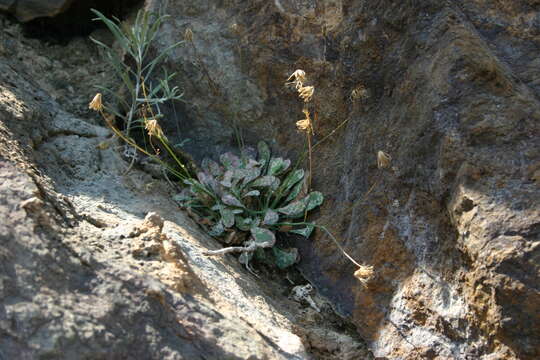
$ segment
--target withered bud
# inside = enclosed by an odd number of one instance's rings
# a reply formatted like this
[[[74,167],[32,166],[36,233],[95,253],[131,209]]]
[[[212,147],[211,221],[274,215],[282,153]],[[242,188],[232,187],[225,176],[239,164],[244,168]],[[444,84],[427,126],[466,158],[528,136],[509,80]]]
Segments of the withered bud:
[[[381,169],[390,167],[391,160],[392,160],[391,156],[387,154],[382,151],[378,151],[377,156],[377,160],[378,168],[380,168]]]
[[[364,287],[367,287],[367,285],[374,275],[374,271],[373,266],[369,265],[362,265],[355,271],[354,276],[361,282]]]
[[[156,119],[152,119],[150,120],[146,120],[145,127],[150,137],[166,138],[157,120]]]
[[[89,109],[97,111],[101,111],[103,110],[102,95],[101,93],[97,93],[93,99],[89,104]]]
[[[314,87],[312,86],[308,86],[304,87],[300,87],[298,90],[299,96],[305,102],[309,102],[311,99],[314,93]]]
[[[297,69],[291,74],[287,80],[288,85],[289,84],[294,84],[298,88],[302,87],[302,85],[306,80],[306,75],[304,71],[300,69]]]
[[[189,28],[187,28],[184,33],[184,39],[189,42],[192,42],[193,40],[193,33],[191,29]]]
[[[305,116],[305,119],[300,120],[296,122],[296,125],[299,130],[308,132],[313,132],[310,115],[309,111],[306,109],[304,109],[303,112]]]

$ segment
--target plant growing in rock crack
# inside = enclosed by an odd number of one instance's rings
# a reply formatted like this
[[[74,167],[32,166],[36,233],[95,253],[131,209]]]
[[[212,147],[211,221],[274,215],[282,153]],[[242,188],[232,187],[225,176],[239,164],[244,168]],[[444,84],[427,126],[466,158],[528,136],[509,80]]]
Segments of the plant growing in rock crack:
[[[199,223],[207,228],[209,234],[217,238],[223,243],[231,246],[215,251],[207,251],[209,255],[225,254],[231,252],[241,252],[239,260],[251,271],[249,263],[254,256],[258,259],[276,264],[280,268],[285,268],[295,263],[298,255],[297,249],[282,249],[276,246],[276,232],[287,232],[309,237],[316,224],[298,221],[305,213],[318,207],[323,201],[322,193],[315,191],[305,195],[304,169],[291,169],[291,161],[278,157],[272,157],[270,150],[266,143],[260,142],[258,146],[258,158],[245,155],[241,158],[229,153],[221,154],[220,163],[207,159],[202,162],[202,171],[198,173],[197,179],[184,180],[188,187],[176,199],[184,207],[189,210]]]
[[[106,24],[134,66],[130,66],[110,47],[94,39],[97,44],[105,48],[107,57],[129,94],[127,98],[119,95],[111,89],[101,88],[103,92],[113,96],[126,107],[126,114],[105,104],[99,92],[88,106],[101,114],[115,134],[133,148],[154,159],[188,186],[177,199],[199,223],[207,228],[210,234],[229,247],[214,251],[207,251],[208,256],[236,252],[241,252],[239,260],[252,272],[249,264],[253,257],[285,268],[295,263],[298,256],[297,249],[282,249],[276,245],[276,232],[289,232],[309,237],[315,227],[323,230],[350,261],[359,267],[354,275],[365,285],[373,275],[373,268],[358,263],[346,252],[335,238],[325,227],[297,219],[306,218],[308,212],[323,204],[323,195],[319,192],[307,193],[310,187],[310,180],[304,181],[304,171],[296,168],[291,169],[291,162],[278,157],[272,157],[268,146],[262,142],[258,146],[258,158],[247,156],[245,151],[241,158],[229,153],[223,154],[220,159],[221,165],[209,159],[203,161],[201,170],[195,178],[189,164],[173,150],[158,121],[161,117],[160,104],[181,98],[177,87],[170,88],[169,82],[175,74],[167,75],[156,83],[151,78],[156,67],[181,42],[171,45],[154,58],[148,60],[150,46],[165,16],[155,16],[152,20],[149,13],[140,10],[132,27],[121,27],[119,20],[113,21],[93,9],[99,20]],[[298,70],[289,79],[288,85],[294,86],[304,103],[304,119],[297,122],[297,127],[306,133],[311,167],[311,137],[313,133],[313,125],[307,105],[313,96],[314,86],[304,86],[305,72]],[[148,139],[154,153],[140,146],[130,135],[133,123],[146,130]],[[113,122],[115,116],[125,121],[125,132],[116,127]],[[160,157],[160,148],[165,150],[174,161],[172,165]],[[152,142],[158,140],[157,146]]]
[[[164,72],[164,77],[160,79],[153,79],[155,69],[162,63],[172,50],[183,42],[178,42],[166,48],[158,55],[153,58],[150,54],[150,46],[166,16],[153,15],[140,9],[132,26],[123,26],[118,19],[110,20],[97,10],[91,9],[98,16],[95,20],[102,21],[111,32],[125,54],[124,59],[112,48],[95,39],[90,38],[98,45],[104,48],[108,60],[127,92],[126,96],[120,94],[111,89],[104,87],[97,87],[102,91],[116,99],[119,105],[124,107],[125,113],[113,106],[108,105],[103,102],[101,93],[99,93],[89,107],[99,111],[115,134],[129,145],[131,149],[135,149],[145,154],[157,162],[170,173],[183,180],[191,177],[191,170],[188,161],[174,149],[161,129],[159,121],[163,116],[159,105],[172,101],[181,100],[182,95],[177,87],[171,87],[169,83],[175,75]],[[135,128],[144,129],[147,135],[143,134],[144,146],[139,145],[129,133]],[[161,159],[160,149],[164,150],[173,161],[173,165]],[[115,118],[122,119],[126,129],[122,132],[114,123]],[[132,157],[135,161],[136,152],[132,152]],[[148,145],[152,148],[147,149]]]
[[[125,125],[125,133],[129,138],[133,125],[141,127],[145,126],[145,120],[141,110],[149,105],[156,111],[156,118],[161,117],[160,105],[168,101],[181,100],[182,95],[177,87],[170,87],[169,82],[174,78],[175,74],[166,74],[163,78],[156,81],[152,81],[156,69],[176,47],[180,45],[183,41],[178,42],[164,49],[157,56],[152,57],[150,53],[150,44],[155,39],[161,24],[168,17],[155,15],[140,9],[132,26],[122,26],[119,20],[113,21],[95,9],[91,9],[97,16],[95,20],[102,21],[111,32],[127,59],[123,59],[114,49],[95,39],[91,38],[93,42],[104,48],[108,60],[127,91],[128,96],[123,96],[111,89],[99,87],[104,93],[115,98],[121,106],[125,107],[126,113],[112,107],[107,108],[108,112],[123,120]]]

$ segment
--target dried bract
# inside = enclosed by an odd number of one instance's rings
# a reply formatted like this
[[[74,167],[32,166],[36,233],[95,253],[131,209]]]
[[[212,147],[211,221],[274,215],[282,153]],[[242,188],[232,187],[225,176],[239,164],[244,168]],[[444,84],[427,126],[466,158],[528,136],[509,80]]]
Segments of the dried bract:
[[[187,28],[184,33],[184,40],[189,41],[187,42],[192,42],[193,40],[193,33],[191,29],[189,28]]]
[[[368,97],[368,93],[366,88],[362,85],[361,85],[356,88],[352,90],[351,95],[351,99],[356,100],[360,99],[364,99]]]
[[[286,84],[289,85],[294,85],[296,89],[303,87],[303,84],[306,80],[306,75],[304,71],[300,69],[298,69],[292,73],[287,80]]]
[[[97,93],[93,99],[89,104],[89,109],[97,111],[101,111],[103,110],[102,95],[101,93]]]
[[[165,138],[165,136],[157,120],[153,119],[149,120],[146,120],[145,127],[150,137]]]
[[[305,86],[307,87],[302,87],[298,89],[299,97],[303,99],[304,102],[309,102],[311,99],[314,93],[314,87],[312,86]]]
[[[362,265],[355,271],[354,276],[360,281],[363,286],[367,287],[367,285],[374,275],[374,271],[373,266],[367,265]]]
[[[390,167],[391,160],[392,160],[391,156],[387,154],[382,151],[378,151],[377,156],[377,160],[378,168],[381,169]]]
[[[299,130],[308,132],[313,134],[313,129],[309,111],[306,109],[304,109],[303,112],[305,116],[305,119],[300,120],[296,122],[296,125]]]

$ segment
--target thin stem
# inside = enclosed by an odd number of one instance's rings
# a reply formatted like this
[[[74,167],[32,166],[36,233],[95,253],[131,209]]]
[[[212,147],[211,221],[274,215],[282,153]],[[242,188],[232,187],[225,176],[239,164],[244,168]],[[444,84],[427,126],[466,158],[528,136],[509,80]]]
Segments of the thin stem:
[[[328,229],[324,226],[313,223],[306,222],[292,223],[282,222],[284,223],[277,223],[273,225],[278,226],[289,226],[306,225],[313,226],[322,230],[329,236],[341,252],[354,264],[359,267],[361,267],[361,265],[350,256],[339,243],[336,238],[332,235]]]

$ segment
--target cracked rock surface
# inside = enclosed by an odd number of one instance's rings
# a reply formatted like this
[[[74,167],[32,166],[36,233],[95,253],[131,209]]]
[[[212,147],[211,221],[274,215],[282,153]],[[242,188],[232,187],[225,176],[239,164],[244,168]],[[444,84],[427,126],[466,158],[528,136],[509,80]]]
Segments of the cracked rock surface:
[[[245,271],[233,257],[205,257],[202,251],[219,245],[202,232],[170,199],[175,190],[166,182],[135,168],[126,173],[130,164],[123,159],[111,134],[86,108],[93,91],[91,85],[110,80],[110,70],[92,57],[97,51],[88,40],[75,38],[66,45],[45,44],[38,40],[24,38],[18,25],[0,17],[0,103],[0,284],[0,359],[310,359],[356,359],[370,357],[363,342],[327,305],[324,315],[286,297],[292,285],[277,281],[262,281]]]
[[[305,70],[309,84],[315,87],[311,110],[314,118],[313,187],[325,193],[325,203],[313,220],[328,227],[356,260],[374,268],[375,275],[366,288],[353,277],[355,269],[324,234],[316,233],[312,241],[298,243],[303,260],[300,266],[311,282],[357,325],[358,331],[368,340],[376,356],[392,358],[460,359],[471,358],[536,359],[540,357],[540,231],[540,2],[533,0],[394,1],[322,0],[229,1],[191,0],[148,0],[149,5],[173,16],[160,33],[158,49],[175,43],[189,27],[193,33],[193,44],[177,50],[167,67],[179,73],[178,83],[193,97],[195,106],[185,106],[183,118],[195,158],[221,152],[233,143],[231,121],[244,130],[244,140],[249,146],[261,139],[269,140],[282,157],[295,158],[305,147],[294,123],[301,118],[302,105],[283,83],[295,69]],[[377,169],[377,151],[383,151],[392,157],[389,169]],[[196,146],[210,136],[212,146]]]

